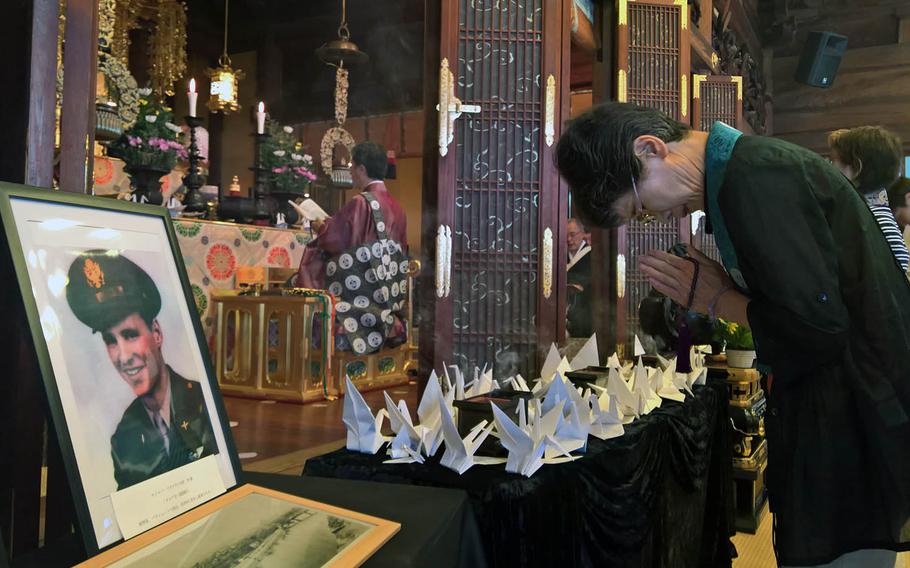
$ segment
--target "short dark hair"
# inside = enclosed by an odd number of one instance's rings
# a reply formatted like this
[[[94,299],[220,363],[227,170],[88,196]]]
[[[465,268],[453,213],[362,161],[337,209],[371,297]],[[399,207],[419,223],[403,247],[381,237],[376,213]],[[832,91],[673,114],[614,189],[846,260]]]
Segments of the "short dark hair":
[[[900,163],[902,156],[902,145],[899,137],[881,126],[862,126],[857,128],[837,130],[831,133],[828,138],[829,146],[841,163],[851,166],[853,170],[859,172],[855,180],[851,180],[859,192],[866,193],[888,187],[896,180],[900,172]]]
[[[906,194],[910,192],[910,179],[903,177],[899,177],[896,182],[891,185],[888,190],[888,197],[890,206],[893,212],[896,208],[906,207]]]
[[[572,217],[568,219],[567,223],[572,222],[577,223],[578,227],[582,233],[587,233],[588,231],[587,227],[586,226],[579,218]]]
[[[555,156],[557,167],[570,186],[579,216],[589,225],[607,228],[619,226],[624,222],[615,212],[613,205],[623,195],[632,190],[631,179],[641,175],[641,164],[635,154],[633,145],[636,138],[643,135],[653,135],[666,142],[678,141],[685,137],[690,128],[657,110],[628,103],[609,102],[594,107],[568,123],[557,145]]]
[[[385,148],[379,144],[371,141],[367,141],[356,144],[351,152],[352,162],[356,165],[364,165],[368,178],[381,180],[385,178],[388,165],[388,160]]]

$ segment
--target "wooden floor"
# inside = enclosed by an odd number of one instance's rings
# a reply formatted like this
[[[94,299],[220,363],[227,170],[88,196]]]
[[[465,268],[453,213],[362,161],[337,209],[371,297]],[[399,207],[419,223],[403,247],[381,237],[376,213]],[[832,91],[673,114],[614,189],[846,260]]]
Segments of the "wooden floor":
[[[343,409],[343,399],[302,404],[254,400],[225,396],[225,404],[232,427],[232,433],[244,470],[299,474],[306,458],[329,452],[343,445],[346,432],[342,419]],[[417,383],[388,388],[390,395],[395,402],[404,398],[413,417],[417,407]],[[385,407],[383,391],[364,392],[364,398],[374,412]]]

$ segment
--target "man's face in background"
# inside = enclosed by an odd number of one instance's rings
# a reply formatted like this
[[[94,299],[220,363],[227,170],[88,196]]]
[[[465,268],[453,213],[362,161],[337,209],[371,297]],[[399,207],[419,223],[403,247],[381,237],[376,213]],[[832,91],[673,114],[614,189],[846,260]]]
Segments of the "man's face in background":
[[[583,242],[587,240],[588,234],[583,232],[582,229],[576,221],[572,220],[567,224],[567,242],[570,255],[573,255],[578,252]]]
[[[153,394],[160,380],[164,364],[161,349],[163,339],[158,320],[153,320],[151,328],[138,313],[133,313],[101,333],[105,343],[110,360],[122,378],[130,387],[137,397]]]

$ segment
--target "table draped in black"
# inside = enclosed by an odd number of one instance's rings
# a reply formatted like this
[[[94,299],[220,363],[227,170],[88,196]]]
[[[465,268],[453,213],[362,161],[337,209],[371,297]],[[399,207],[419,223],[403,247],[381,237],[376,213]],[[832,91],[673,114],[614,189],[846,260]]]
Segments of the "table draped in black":
[[[461,476],[438,464],[445,447],[424,464],[384,464],[384,449],[375,455],[360,454],[343,449],[306,461],[303,475],[463,489],[469,494],[480,530],[487,562],[492,566],[621,566],[706,567],[730,565],[732,524],[732,462],[725,382],[710,380],[707,386],[695,388],[695,396],[682,403],[664,401],[662,407],[627,426],[625,436],[605,441],[590,437],[586,454],[575,462],[544,466],[529,478],[506,472],[503,466],[474,466]]]

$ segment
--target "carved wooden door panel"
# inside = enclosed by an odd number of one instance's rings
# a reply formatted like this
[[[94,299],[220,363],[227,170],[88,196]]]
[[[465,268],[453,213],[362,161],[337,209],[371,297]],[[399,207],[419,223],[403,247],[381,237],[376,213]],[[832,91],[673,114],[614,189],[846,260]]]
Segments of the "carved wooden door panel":
[[[537,370],[540,348],[564,334],[565,225],[566,209],[552,155],[567,104],[568,36],[565,0],[441,0],[438,129],[436,211],[424,214],[424,223],[435,213],[433,243],[425,232],[425,242],[435,249],[433,322],[423,322],[421,332],[422,362],[432,361],[437,370],[448,362],[471,372],[475,366],[494,365],[498,376]]]
[[[680,122],[689,123],[690,107],[689,89],[690,57],[687,0],[617,0],[617,101],[630,102],[658,109]],[[634,221],[617,230],[618,254],[616,262],[617,278],[617,348],[621,353],[631,345],[633,334],[639,333],[638,305],[651,289],[645,277],[638,269],[638,256],[654,249],[666,250],[679,241],[689,242],[688,218],[664,223],[642,224]]]

